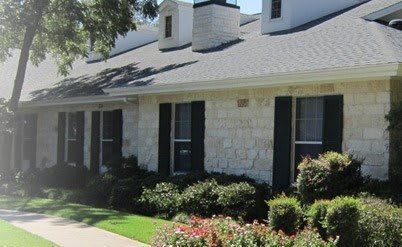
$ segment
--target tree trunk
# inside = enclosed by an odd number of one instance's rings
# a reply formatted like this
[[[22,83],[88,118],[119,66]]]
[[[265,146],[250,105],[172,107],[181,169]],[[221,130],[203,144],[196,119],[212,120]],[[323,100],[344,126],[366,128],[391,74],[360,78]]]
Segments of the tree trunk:
[[[10,102],[10,109],[13,111],[17,110],[18,106],[18,102],[19,102],[23,85],[25,79],[25,75],[31,47],[34,37],[36,33],[37,26],[33,27],[29,26],[26,30],[20,55],[17,71],[16,77],[15,77],[13,90],[12,95]]]
[[[21,50],[17,72],[14,83],[14,86],[11,99],[10,100],[10,109],[15,112],[17,110],[25,77],[28,60],[29,60],[30,50],[40,22],[42,18],[44,10],[50,2],[47,0],[39,0],[34,3],[35,8],[32,20],[26,27],[25,33]]]

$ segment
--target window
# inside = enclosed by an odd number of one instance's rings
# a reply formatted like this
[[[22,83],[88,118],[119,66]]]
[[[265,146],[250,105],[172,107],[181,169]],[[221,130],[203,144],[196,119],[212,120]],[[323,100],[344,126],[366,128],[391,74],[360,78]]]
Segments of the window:
[[[113,155],[113,140],[114,142],[113,133],[113,112],[111,111],[103,111],[101,115],[101,164],[103,165],[105,164],[111,160]]]
[[[184,104],[176,104],[174,112],[174,159],[174,172],[178,173],[191,171],[191,103],[186,103]]]
[[[75,113],[67,113],[66,130],[67,131],[66,136],[67,136],[66,141],[66,150],[67,158],[66,162],[68,163],[72,163],[76,162],[75,151],[74,151],[77,147],[77,113],[73,112]]]
[[[303,143],[322,144],[323,122],[323,98],[297,98],[296,115],[296,143]]]
[[[271,11],[271,19],[276,19],[281,17],[281,10],[282,4],[282,0],[272,0]]]
[[[33,146],[37,144],[35,143],[34,142],[34,134],[36,131],[36,126],[33,121],[34,121],[33,116],[29,115],[25,117],[22,124],[23,128],[23,138],[22,142],[23,142],[22,146],[23,154],[23,160],[30,160],[33,156],[33,151],[34,153]]]
[[[172,37],[172,16],[166,16],[165,19],[165,38],[169,38]]]
[[[323,150],[322,143],[323,145],[323,135],[324,113],[324,99],[321,97],[316,97],[314,98],[298,98],[296,101],[296,120],[295,143],[295,165],[299,164],[304,157],[309,156],[315,159]],[[295,178],[297,175],[297,167],[295,167]]]

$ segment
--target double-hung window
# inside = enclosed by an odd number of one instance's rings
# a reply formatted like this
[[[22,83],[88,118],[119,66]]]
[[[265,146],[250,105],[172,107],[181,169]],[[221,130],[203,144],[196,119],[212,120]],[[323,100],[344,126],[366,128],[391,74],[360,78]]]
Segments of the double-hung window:
[[[22,156],[23,160],[29,160],[33,157],[35,150],[32,148],[36,145],[34,136],[36,132],[36,124],[34,124],[34,119],[33,115],[28,115],[24,117],[22,128],[23,126],[22,149]]]
[[[296,99],[296,118],[295,151],[295,164],[299,164],[302,158],[306,156],[317,157],[323,150],[323,135],[324,113],[324,97],[312,97],[310,98],[300,98]]]
[[[101,126],[100,130],[101,130],[100,136],[101,140],[100,139],[101,146],[100,144],[101,152],[101,159],[100,164],[104,165],[112,159],[113,155],[113,144],[114,140],[113,125],[113,112],[111,111],[103,111],[101,115]]]
[[[282,7],[282,0],[272,0],[271,9],[271,19],[276,19],[281,17]]]
[[[75,163],[77,160],[75,149],[77,148],[77,113],[75,112],[69,112],[71,113],[67,113],[66,130],[66,136],[67,136],[66,140],[65,151],[67,159],[66,162],[69,163]]]
[[[191,103],[183,103],[181,104],[176,104],[174,108],[174,138],[173,142],[174,162],[174,173],[183,173],[192,171],[191,162]]]
[[[169,38],[172,37],[172,16],[166,16],[165,19],[165,38]]]

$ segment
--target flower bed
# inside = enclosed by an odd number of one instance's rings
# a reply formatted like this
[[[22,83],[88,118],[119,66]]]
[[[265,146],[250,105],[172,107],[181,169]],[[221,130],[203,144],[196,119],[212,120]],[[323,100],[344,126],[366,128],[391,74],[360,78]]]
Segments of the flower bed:
[[[272,247],[279,247],[283,246],[290,247],[312,246],[321,247],[331,247],[336,246],[336,240],[330,239],[326,241],[321,238],[317,231],[307,228],[292,235],[287,235],[280,231],[271,231],[267,225],[255,221],[251,224],[244,224],[238,223],[230,218],[218,217],[214,217],[211,219],[203,219],[193,217],[188,225],[181,225],[179,224],[160,230],[153,241],[153,246],[158,247],[165,247],[169,246],[178,247],[202,247],[206,246],[227,247],[231,246],[242,247],[257,247],[261,246]]]

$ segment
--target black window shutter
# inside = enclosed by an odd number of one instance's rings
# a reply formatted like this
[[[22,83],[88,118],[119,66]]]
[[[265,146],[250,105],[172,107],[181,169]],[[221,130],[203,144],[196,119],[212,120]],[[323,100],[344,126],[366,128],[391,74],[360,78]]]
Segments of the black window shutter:
[[[99,161],[100,155],[100,112],[98,111],[94,111],[93,113],[92,111],[91,132],[91,141],[90,162],[90,169],[91,173],[95,174],[99,174],[99,167],[100,159]]]
[[[164,104],[160,104],[159,119],[159,134],[158,157],[158,172],[162,174],[169,175],[170,173],[170,151],[171,129],[171,122],[172,106],[169,102]]]
[[[66,119],[66,113],[64,112],[60,112],[58,115],[58,138],[57,157],[57,163],[60,164],[64,164],[65,162],[65,139]]]
[[[292,97],[277,97],[275,100],[275,120],[274,133],[274,154],[273,161],[274,159],[273,170],[273,178],[272,185],[274,190],[280,190],[288,188],[290,184],[290,177],[291,155],[291,143],[292,109]]]
[[[343,125],[343,95],[336,95],[334,96],[324,96],[324,117],[323,140],[323,149],[326,153],[326,151],[331,151],[342,152],[342,147]]]
[[[122,127],[123,129],[123,119],[122,110],[120,109],[118,110],[113,111],[113,158],[121,158],[122,156],[122,148],[123,132]]]
[[[30,166],[31,168],[35,168],[36,166],[36,161],[37,143],[37,114],[34,114],[29,117],[30,118],[29,123],[31,126],[30,130],[33,132],[29,133],[31,138],[32,138],[31,147],[30,147],[32,151],[31,150],[30,161]]]
[[[191,116],[191,151],[192,171],[204,171],[204,150],[205,128],[205,101],[199,101],[197,102],[193,102],[191,107],[192,111]]]
[[[85,135],[84,137],[85,121],[85,112],[77,112],[77,134],[76,153],[76,164],[81,166],[84,165],[84,141]]]
[[[17,116],[16,119],[16,126],[14,140],[14,167],[16,170],[20,170],[21,169],[22,155],[22,127],[23,125],[22,120],[20,116]]]

